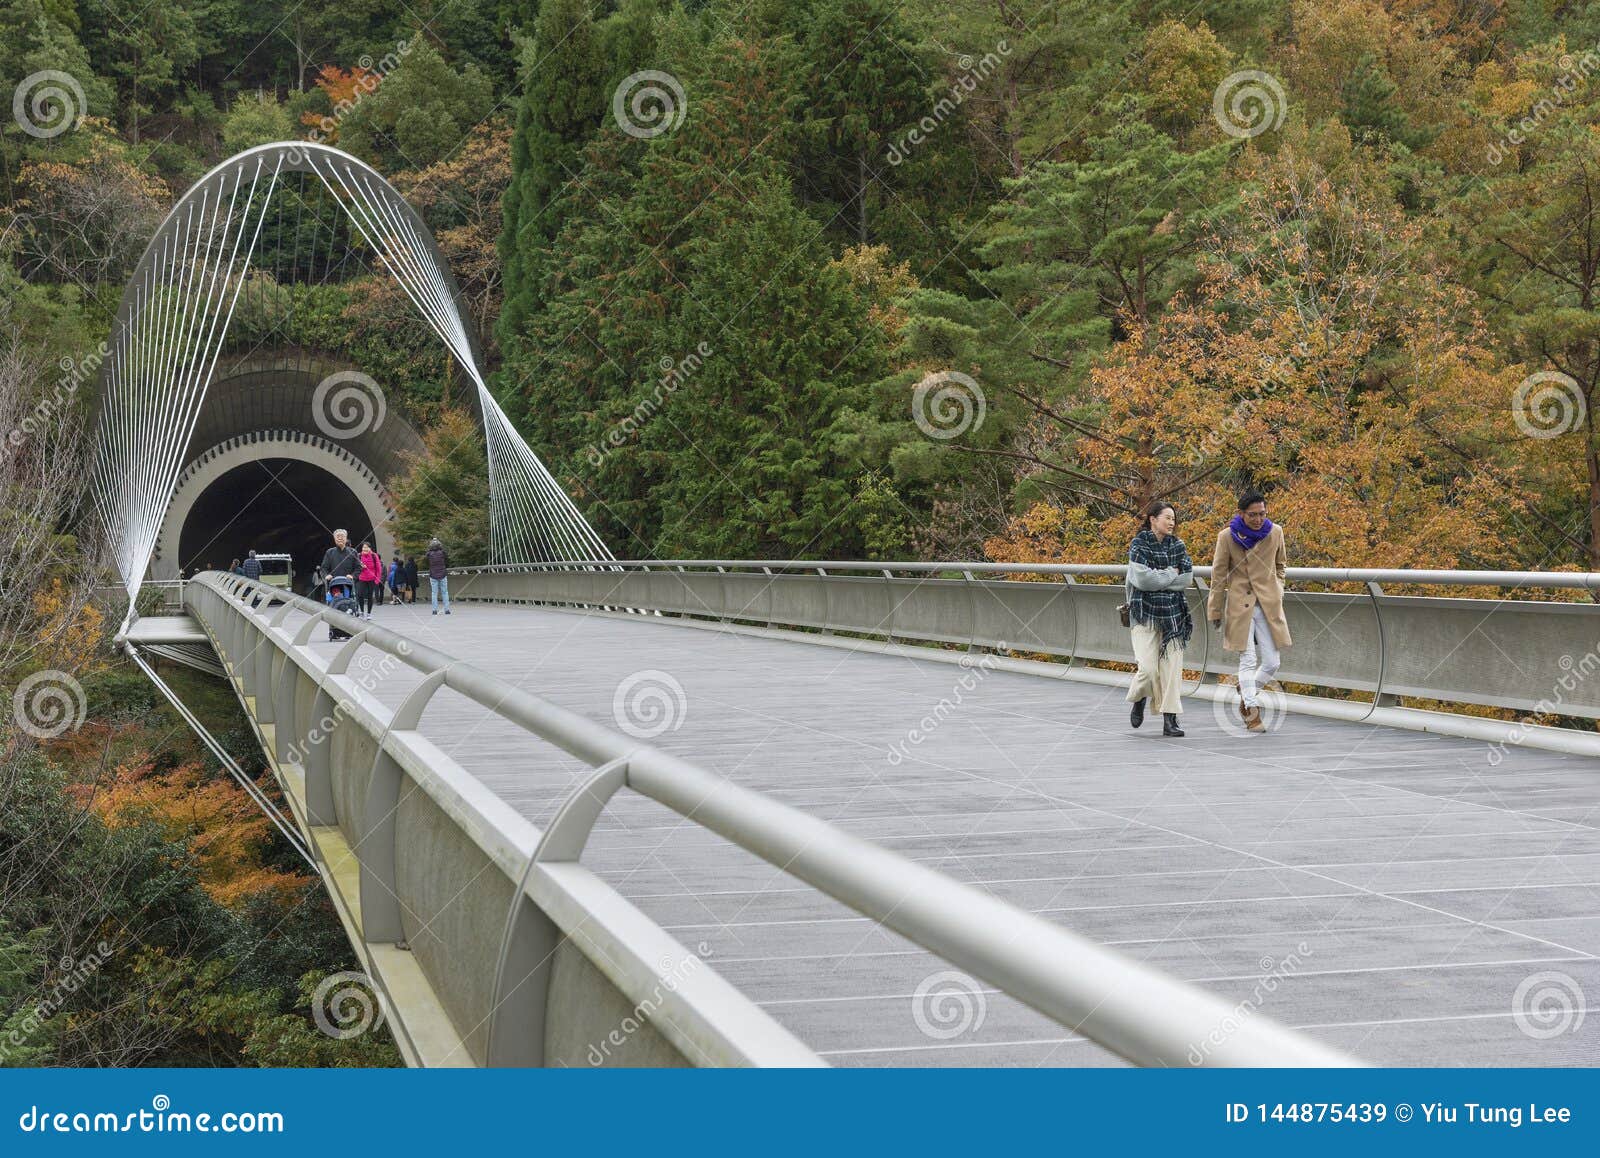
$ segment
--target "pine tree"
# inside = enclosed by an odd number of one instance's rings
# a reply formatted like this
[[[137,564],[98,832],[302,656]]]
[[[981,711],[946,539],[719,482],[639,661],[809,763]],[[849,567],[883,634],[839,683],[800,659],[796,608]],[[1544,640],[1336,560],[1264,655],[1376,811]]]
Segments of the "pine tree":
[[[543,0],[523,61],[524,83],[512,149],[513,180],[503,199],[504,224],[500,242],[505,300],[499,324],[499,340],[508,349],[515,345],[530,317],[539,309],[548,248],[561,224],[555,205],[563,188],[578,178],[583,145],[599,124],[605,108],[603,82],[606,66],[589,4],[582,0]]]

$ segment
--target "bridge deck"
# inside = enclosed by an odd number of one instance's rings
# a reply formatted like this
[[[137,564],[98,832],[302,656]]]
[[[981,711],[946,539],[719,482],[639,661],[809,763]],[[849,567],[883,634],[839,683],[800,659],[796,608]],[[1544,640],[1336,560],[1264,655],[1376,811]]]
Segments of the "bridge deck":
[[[1377,1063],[1563,1065],[1600,1063],[1600,1015],[1550,1037],[1524,1031],[1514,1015],[1519,989],[1555,987],[1578,1007],[1600,990],[1600,761],[1514,749],[1495,767],[1482,743],[1292,715],[1278,732],[1242,738],[1222,731],[1208,702],[1191,704],[1181,741],[1129,729],[1120,689],[999,671],[970,673],[948,664],[697,629],[666,620],[632,620],[508,606],[458,604],[454,616],[431,617],[425,608],[379,608],[378,621],[611,727],[618,683],[641,670],[669,672],[685,691],[681,724],[652,742],[798,807]],[[1107,1065],[1118,1059],[1001,994],[983,994],[981,1019],[952,1004],[917,1007],[912,994],[945,964],[654,803],[625,792],[603,815],[583,860],[836,1065]],[[434,698],[422,725],[430,738],[540,825],[580,774],[578,764],[448,691]],[[394,706],[416,679],[409,669],[377,685],[379,698]],[[918,744],[909,738],[943,699],[956,704]]]

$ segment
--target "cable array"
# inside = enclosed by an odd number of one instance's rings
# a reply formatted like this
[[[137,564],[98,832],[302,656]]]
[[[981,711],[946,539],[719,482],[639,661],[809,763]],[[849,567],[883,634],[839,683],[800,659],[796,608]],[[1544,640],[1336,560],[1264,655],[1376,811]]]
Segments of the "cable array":
[[[90,489],[131,601],[142,585],[202,407],[262,237],[270,206],[290,172],[314,176],[471,381],[483,425],[488,462],[491,560],[498,563],[610,559],[609,551],[510,420],[485,384],[455,283],[425,224],[391,185],[367,165],[333,148],[301,141],[252,148],[212,170],[179,200],[152,239],[126,289],[101,368],[101,403]],[[293,273],[299,270],[300,220],[296,216]],[[322,263],[325,273],[344,264],[330,254]],[[281,199],[276,232],[284,232]]]

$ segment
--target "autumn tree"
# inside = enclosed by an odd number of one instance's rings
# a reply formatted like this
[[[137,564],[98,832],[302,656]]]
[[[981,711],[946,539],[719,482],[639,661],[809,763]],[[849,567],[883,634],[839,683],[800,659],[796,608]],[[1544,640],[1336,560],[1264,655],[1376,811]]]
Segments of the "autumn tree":
[[[1231,514],[1235,490],[1246,484],[1266,488],[1299,561],[1392,567],[1498,566],[1513,557],[1524,534],[1544,531],[1529,508],[1533,489],[1503,417],[1511,382],[1491,351],[1470,294],[1448,282],[1422,230],[1382,194],[1347,176],[1337,180],[1303,149],[1288,146],[1253,171],[1238,228],[1217,243],[1202,266],[1203,284],[1152,324],[1135,326],[1091,375],[1098,411],[1094,424],[1054,421],[1052,455],[1033,453],[1031,466],[1063,494],[1058,518],[1036,509],[990,546],[998,557],[1038,558],[1053,548],[1064,557],[1115,557],[1134,529],[1133,512],[1157,496],[1177,503],[1184,523],[1215,528]]]
[[[503,269],[497,247],[503,216],[502,202],[511,178],[511,131],[503,120],[493,117],[473,129],[459,149],[448,158],[419,170],[410,170],[394,175],[394,186],[427,221],[466,302],[478,333],[488,338],[501,311]]]
[[[1522,452],[1532,460],[1558,456],[1566,464],[1542,506],[1549,520],[1566,527],[1571,552],[1600,569],[1600,324],[1600,266],[1593,240],[1600,232],[1600,209],[1593,191],[1600,180],[1600,92],[1573,71],[1578,60],[1559,43],[1523,54],[1511,67],[1486,66],[1479,78],[1476,109],[1487,140],[1477,166],[1482,178],[1463,178],[1450,206],[1458,255],[1466,277],[1486,301],[1490,319],[1529,374],[1548,373],[1552,378],[1524,382],[1519,396],[1535,436],[1526,439]],[[1590,68],[1600,65],[1592,50],[1586,57]],[[1512,404],[1503,407],[1509,424]]]

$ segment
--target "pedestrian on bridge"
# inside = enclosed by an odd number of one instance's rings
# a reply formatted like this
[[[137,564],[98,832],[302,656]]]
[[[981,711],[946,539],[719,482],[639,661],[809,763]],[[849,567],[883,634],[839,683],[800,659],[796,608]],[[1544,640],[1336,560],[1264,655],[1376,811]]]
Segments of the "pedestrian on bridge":
[[[358,609],[363,618],[371,620],[375,596],[381,599],[384,577],[384,567],[382,557],[366,542],[362,542],[358,557],[357,586]]]
[[[240,572],[244,577],[252,581],[259,581],[261,574],[261,565],[257,557],[256,551],[252,549],[247,552],[247,557],[241,565]]]
[[[1282,659],[1280,649],[1292,643],[1284,607],[1287,556],[1282,528],[1268,518],[1264,496],[1250,489],[1238,498],[1238,511],[1217,536],[1207,615],[1212,625],[1222,630],[1225,650],[1241,652],[1238,671],[1241,716],[1250,731],[1264,731],[1259,692],[1277,673]]]
[[[393,558],[388,567],[386,576],[391,605],[401,605],[404,601],[402,595],[404,584],[404,564],[398,549],[394,554]]]
[[[430,580],[430,591],[433,615],[438,615],[441,594],[443,598],[445,615],[451,614],[449,603],[448,580],[448,555],[441,541],[436,537],[431,539],[425,554],[425,562]]]
[[[333,545],[325,552],[320,566],[324,582],[340,577],[347,577],[354,581],[358,568],[358,554],[349,544],[347,529],[340,528],[333,532]]]
[[[1183,542],[1175,534],[1175,507],[1157,499],[1143,513],[1144,526],[1130,543],[1127,583],[1127,609],[1137,667],[1126,697],[1133,704],[1129,721],[1136,730],[1142,725],[1148,701],[1163,715],[1163,736],[1183,737],[1179,723],[1183,649],[1192,635],[1193,623],[1184,592],[1192,585],[1193,564]]]
[[[405,583],[408,593],[408,602],[414,604],[417,597],[420,579],[417,561],[414,555],[407,555],[405,565]]]

